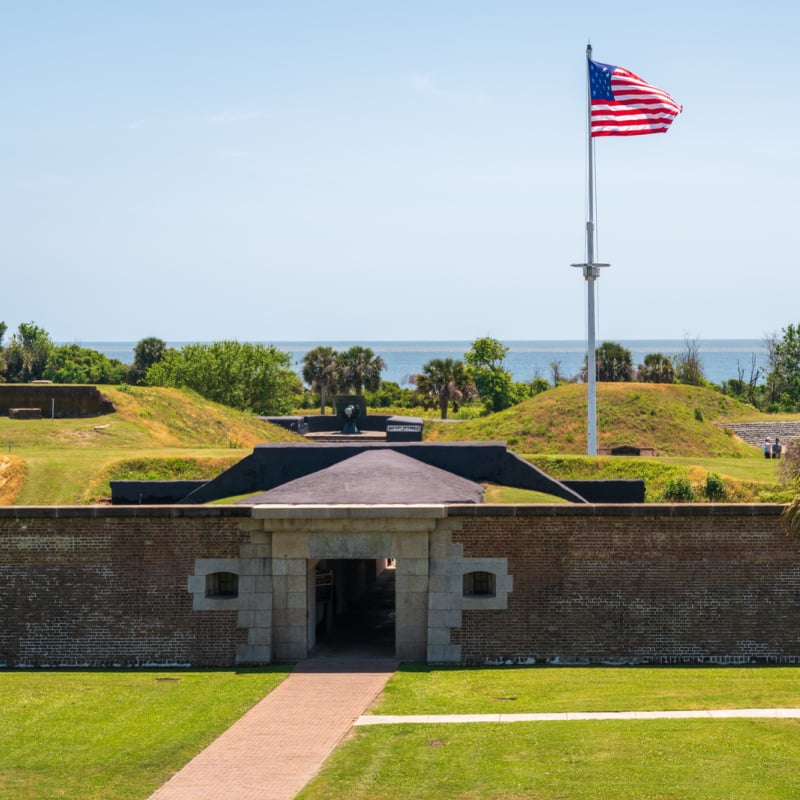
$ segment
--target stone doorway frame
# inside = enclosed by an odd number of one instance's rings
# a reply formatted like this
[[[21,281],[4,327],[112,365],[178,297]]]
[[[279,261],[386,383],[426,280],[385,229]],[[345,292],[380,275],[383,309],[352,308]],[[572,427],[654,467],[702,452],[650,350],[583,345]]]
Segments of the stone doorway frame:
[[[395,658],[408,661],[425,661],[427,657],[428,635],[429,555],[430,536],[446,515],[441,505],[395,506],[265,506],[253,507],[252,519],[271,540],[272,606],[272,661],[292,661],[306,658],[314,641],[309,631],[311,614],[309,606],[316,562],[321,559],[394,559],[396,572],[395,607],[396,619]]]

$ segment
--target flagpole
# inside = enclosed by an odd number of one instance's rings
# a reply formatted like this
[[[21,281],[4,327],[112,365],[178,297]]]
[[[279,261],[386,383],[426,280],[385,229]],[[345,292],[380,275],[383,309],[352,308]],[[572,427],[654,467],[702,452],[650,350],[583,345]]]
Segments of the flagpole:
[[[589,63],[592,53],[591,44],[587,44],[586,52],[587,64],[587,127],[588,149],[588,212],[586,226],[586,262],[571,266],[582,268],[587,287],[587,455],[597,455],[596,408],[596,331],[595,308],[595,282],[600,274],[600,268],[610,264],[595,263],[594,178],[594,162],[593,155],[594,147],[591,129],[591,87],[589,83]]]

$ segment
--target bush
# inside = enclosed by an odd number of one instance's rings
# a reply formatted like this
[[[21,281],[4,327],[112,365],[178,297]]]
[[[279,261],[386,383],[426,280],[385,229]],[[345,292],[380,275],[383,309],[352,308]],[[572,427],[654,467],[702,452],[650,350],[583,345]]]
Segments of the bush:
[[[205,344],[189,344],[178,350],[169,350],[164,359],[153,364],[146,373],[147,385],[172,387],[193,390],[207,399],[244,411],[262,415],[286,415],[294,408],[301,393],[300,380],[292,369],[291,356],[270,345],[224,341]]]
[[[716,473],[709,473],[706,478],[704,493],[707,498],[712,501],[723,501],[727,499],[727,491],[723,480]]]
[[[550,385],[546,379],[539,377],[534,377],[530,383],[529,392],[531,397],[549,389]]]
[[[365,392],[365,396],[367,404],[370,408],[382,408],[393,407],[413,408],[416,404],[413,390],[408,388],[404,388],[395,382],[387,381],[383,381],[379,389]]]
[[[689,480],[683,477],[670,479],[664,490],[663,500],[671,502],[692,502],[695,498],[695,492]]]

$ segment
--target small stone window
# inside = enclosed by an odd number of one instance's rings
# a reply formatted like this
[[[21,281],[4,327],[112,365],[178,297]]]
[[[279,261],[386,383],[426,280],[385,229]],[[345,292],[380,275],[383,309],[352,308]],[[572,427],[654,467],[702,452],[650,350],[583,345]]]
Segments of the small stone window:
[[[217,572],[206,575],[206,597],[229,598],[234,598],[238,597],[238,575],[228,572]]]
[[[463,595],[466,597],[494,597],[496,594],[496,577],[494,573],[483,571],[476,571],[463,574]]]

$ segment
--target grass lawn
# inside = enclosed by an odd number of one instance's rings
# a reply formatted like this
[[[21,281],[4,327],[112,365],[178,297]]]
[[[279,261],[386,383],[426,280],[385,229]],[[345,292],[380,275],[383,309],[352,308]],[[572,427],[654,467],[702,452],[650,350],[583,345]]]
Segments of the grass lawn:
[[[101,671],[0,671],[0,799],[8,800],[143,800],[280,682],[289,672],[285,667],[248,670],[107,672]]]
[[[114,465],[132,457],[131,451],[113,449],[97,450],[68,449],[48,450],[20,449],[14,452],[25,459],[29,477],[16,500],[18,505],[67,505],[97,502],[102,498],[110,498],[109,478],[113,476]],[[209,477],[220,473],[232,463],[250,454],[251,450],[237,450],[218,448],[185,447],[166,450],[162,448],[143,448],[135,450],[135,456],[141,460],[181,459],[211,466]]]
[[[444,725],[401,725],[358,728],[354,736],[329,759],[319,776],[300,792],[296,800],[327,800],[338,797],[353,800],[541,800],[757,800],[796,799],[800,794],[800,772],[797,768],[797,743],[800,726],[796,720],[757,720],[694,721],[657,720],[653,721],[564,722]]]
[[[0,418],[0,455],[14,456],[24,462],[25,475],[20,490],[5,495],[0,482],[0,502],[21,505],[50,505],[107,502],[110,494],[108,480],[116,478],[205,478],[218,474],[231,464],[250,454],[255,444],[267,441],[303,441],[297,435],[247,414],[205,400],[194,394],[156,387],[129,387],[125,390],[104,386],[100,390],[116,404],[116,413],[89,418],[22,420]]]
[[[463,668],[435,668],[422,665],[403,665],[390,681],[372,712],[380,715],[494,713],[525,713],[583,711],[670,710],[771,707],[800,707],[800,667],[506,667],[487,669]]]
[[[298,800],[345,797],[355,800],[387,800],[413,797],[419,800],[613,799],[636,800],[671,798],[735,800],[800,797],[800,773],[796,768],[796,745],[800,724],[795,720],[656,720],[625,722],[617,721],[411,725],[407,724],[360,728],[328,761],[320,775],[299,794]],[[505,713],[593,710],[795,707],[800,706],[799,668],[556,668],[440,669],[407,665],[394,675],[373,712],[382,714]]]
[[[570,502],[553,495],[546,494],[536,491],[496,485],[492,484],[487,486],[483,499],[483,503],[516,504],[557,504]]]
[[[800,796],[796,753],[800,723],[796,720],[735,719],[399,725],[360,728],[331,756],[319,776],[298,795],[298,799],[399,800],[518,800],[707,798],[720,800],[794,798]],[[0,672],[0,799],[5,800],[144,800],[169,777],[285,677],[285,667],[256,670],[103,672],[59,671]],[[778,667],[533,668],[445,669],[407,664],[394,675],[373,711],[383,714],[760,707],[800,706],[799,669]]]
[[[646,502],[662,502],[664,490],[671,479],[682,477],[688,479],[695,488],[697,502],[702,502],[707,474],[715,473],[724,481],[728,502],[786,502],[793,496],[791,488],[782,483],[779,468],[780,462],[765,459],[757,453],[750,457],[709,457],[687,456],[633,457],[593,457],[569,455],[556,456],[524,454],[524,458],[556,479],[640,479],[646,483]]]

